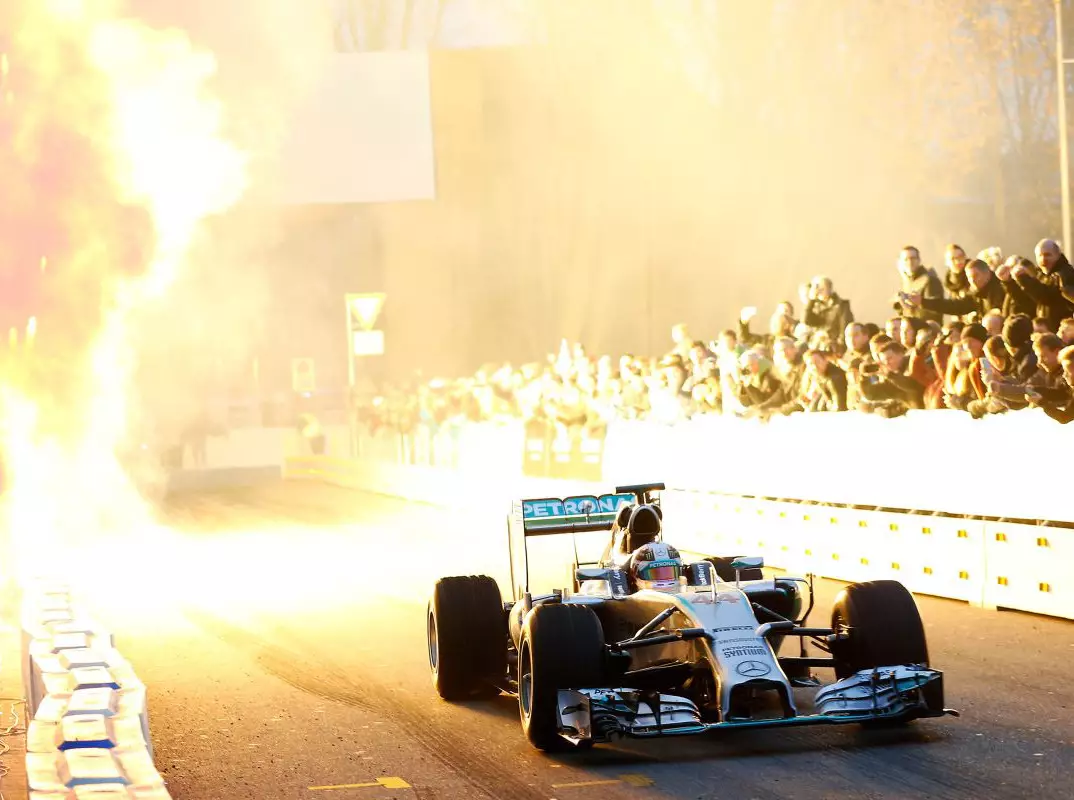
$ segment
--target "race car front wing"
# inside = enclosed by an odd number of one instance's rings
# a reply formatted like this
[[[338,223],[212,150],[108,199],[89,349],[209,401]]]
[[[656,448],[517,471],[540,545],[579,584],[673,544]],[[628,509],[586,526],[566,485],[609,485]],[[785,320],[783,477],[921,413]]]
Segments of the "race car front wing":
[[[687,697],[624,688],[565,690],[559,691],[558,708],[561,735],[575,743],[584,741],[605,742],[624,737],[647,737],[692,734],[731,728],[903,721],[947,714],[958,716],[958,712],[943,707],[943,672],[912,665],[864,670],[819,690],[814,700],[815,714],[769,718],[730,718],[717,722],[705,722],[696,704]]]

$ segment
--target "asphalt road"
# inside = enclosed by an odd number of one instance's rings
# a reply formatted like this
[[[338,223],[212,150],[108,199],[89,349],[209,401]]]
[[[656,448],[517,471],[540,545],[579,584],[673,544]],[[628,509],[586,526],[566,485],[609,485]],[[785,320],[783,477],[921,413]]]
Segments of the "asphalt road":
[[[150,688],[150,716],[157,763],[176,800],[383,799],[387,798],[529,800],[605,798],[781,798],[1071,798],[1074,769],[1074,688],[1067,669],[1074,656],[1074,623],[1009,612],[992,612],[933,598],[917,598],[926,622],[934,665],[946,671],[947,702],[964,716],[919,722],[901,731],[862,731],[855,726],[755,731],[599,746],[590,752],[551,756],[530,749],[519,728],[516,702],[510,698],[455,706],[438,700],[429,682],[423,616],[428,590],[439,575],[486,572],[506,582],[503,528],[442,509],[312,484],[277,485],[185,497],[172,503],[164,519],[175,532],[125,544],[129,578],[87,598],[117,633],[118,644]],[[824,621],[839,583],[821,581],[814,621]]]

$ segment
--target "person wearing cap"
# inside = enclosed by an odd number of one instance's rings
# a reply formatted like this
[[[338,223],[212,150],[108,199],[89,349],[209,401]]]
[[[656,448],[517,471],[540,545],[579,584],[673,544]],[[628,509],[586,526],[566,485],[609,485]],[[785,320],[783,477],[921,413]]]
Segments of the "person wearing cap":
[[[990,337],[988,331],[980,323],[975,323],[964,328],[961,337],[961,343],[968,352],[971,360],[968,368],[970,383],[974,390],[975,398],[980,399],[985,396],[984,376],[988,368],[984,350],[985,344]]]
[[[1002,334],[1004,343],[1011,357],[1013,364],[1013,374],[1016,381],[1026,382],[1037,372],[1037,358],[1034,352],[1032,339],[1033,333],[1033,321],[1024,315],[1015,315],[1006,320]]]
[[[978,405],[971,404],[969,409],[974,416],[1024,408],[1028,403],[1025,397],[1027,382],[1038,372],[1037,358],[1033,348],[1032,333],[1032,320],[1024,315],[1016,315],[1006,321],[1001,341],[1006,358],[996,358],[1001,354],[989,352],[989,361],[999,369],[984,381],[986,396]],[[991,342],[986,344],[987,350]]]
[[[959,340],[967,349],[974,360],[984,357],[984,346],[989,337],[988,333],[984,326],[978,323],[974,323],[966,326],[962,329]]]
[[[918,293],[909,294],[905,299],[906,303],[913,307],[919,306],[929,311],[958,316],[974,315],[974,321],[981,319],[990,311],[994,309],[1002,311],[1007,294],[1001,281],[995,278],[994,273],[984,261],[975,259],[965,266],[965,273],[969,286],[965,294],[960,298],[924,297]]]

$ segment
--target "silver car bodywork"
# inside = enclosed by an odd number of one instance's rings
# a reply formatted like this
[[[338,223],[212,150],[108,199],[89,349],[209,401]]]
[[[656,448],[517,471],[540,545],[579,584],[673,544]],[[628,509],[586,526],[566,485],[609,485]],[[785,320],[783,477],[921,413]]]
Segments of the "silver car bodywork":
[[[692,564],[690,584],[675,593],[646,590],[631,591],[624,582],[621,556],[616,556],[616,529],[605,514],[563,523],[542,520],[533,532],[523,522],[523,503],[569,503],[587,498],[569,498],[565,500],[520,501],[509,519],[509,538],[519,533],[524,547],[517,561],[512,540],[512,581],[516,589],[515,602],[508,604],[511,645],[517,649],[527,615],[544,602],[588,606],[601,620],[609,656],[630,661],[612,687],[559,687],[557,707],[559,735],[574,743],[602,742],[625,736],[645,737],[701,733],[724,728],[905,721],[957,713],[943,707],[943,674],[923,664],[891,664],[863,670],[823,687],[810,673],[804,680],[800,668],[835,665],[835,658],[805,658],[778,655],[783,637],[808,639],[829,657],[846,632],[804,626],[804,621],[774,615],[779,621],[760,622],[755,607],[759,600],[805,579],[722,581],[708,561]],[[613,540],[593,568],[576,568],[577,588],[536,597],[528,592],[528,555],[524,549],[525,536],[596,530],[611,530]],[[800,713],[794,689],[813,688],[810,713]],[[743,559],[733,566],[756,571],[762,560]],[[794,679],[787,675],[786,665],[795,666]],[[622,487],[616,491],[646,489],[650,487]],[[504,687],[519,692],[526,687]]]
[[[813,713],[801,715],[794,694],[794,688],[769,640],[770,626],[758,622],[749,599],[749,588],[770,588],[772,581],[754,582],[738,586],[715,584],[679,594],[639,592],[627,597],[614,598],[605,580],[584,583],[579,595],[561,598],[561,602],[593,606],[599,603],[628,603],[632,600],[664,602],[688,623],[677,630],[704,631],[693,638],[638,648],[633,651],[629,674],[677,661],[711,665],[718,696],[719,719],[704,721],[702,711],[691,698],[675,694],[644,692],[627,686],[603,689],[564,689],[559,693],[559,716],[562,736],[573,742],[606,741],[622,736],[643,737],[701,733],[722,728],[851,723],[909,719],[953,713],[935,705],[935,698],[942,698],[942,672],[918,665],[895,665],[866,670],[818,689],[812,699]],[[770,704],[767,715],[733,716],[731,696],[736,691],[773,694],[779,702]]]

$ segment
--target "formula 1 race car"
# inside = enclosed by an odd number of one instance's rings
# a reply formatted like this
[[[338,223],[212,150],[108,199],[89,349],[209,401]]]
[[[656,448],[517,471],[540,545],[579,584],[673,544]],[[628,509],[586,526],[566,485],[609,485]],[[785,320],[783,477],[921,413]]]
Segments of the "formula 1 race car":
[[[515,501],[508,525],[513,601],[503,603],[497,583],[488,576],[446,577],[437,582],[427,613],[428,651],[434,686],[444,700],[462,700],[506,692],[518,698],[523,730],[534,747],[544,750],[584,746],[617,738],[691,734],[726,728],[853,723],[894,724],[958,713],[944,708],[943,673],[930,668],[923,625],[912,595],[895,580],[850,584],[836,597],[830,627],[807,627],[806,621],[813,604],[812,578],[763,578],[760,558],[709,558],[685,562],[677,549],[662,540],[662,511],[651,495],[663,484],[618,487],[615,494]],[[540,595],[530,593],[527,538],[537,536],[609,530],[611,538],[598,562],[579,566],[575,544],[574,587]],[[800,713],[794,687],[815,687],[811,713]],[[811,673],[811,667],[833,668],[837,680],[823,687]],[[788,638],[801,642],[798,656],[780,653]],[[825,655],[807,656],[806,640]],[[803,614],[803,588],[810,596]]]

